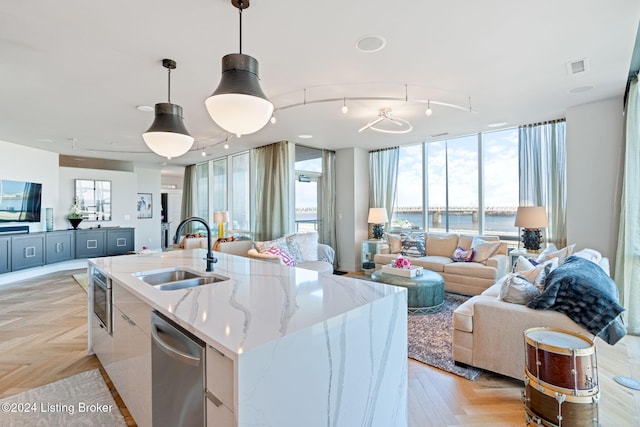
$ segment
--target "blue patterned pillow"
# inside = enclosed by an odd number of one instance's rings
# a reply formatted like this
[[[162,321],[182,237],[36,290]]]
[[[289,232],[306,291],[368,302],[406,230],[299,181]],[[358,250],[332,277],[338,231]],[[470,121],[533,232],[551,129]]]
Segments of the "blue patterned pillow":
[[[421,257],[426,256],[426,253],[424,241],[424,234],[421,234],[422,237],[414,238],[407,238],[403,241],[401,254],[404,256],[413,257]]]
[[[473,248],[466,250],[460,247],[457,247],[451,257],[453,261],[460,262],[473,262],[474,252]]]

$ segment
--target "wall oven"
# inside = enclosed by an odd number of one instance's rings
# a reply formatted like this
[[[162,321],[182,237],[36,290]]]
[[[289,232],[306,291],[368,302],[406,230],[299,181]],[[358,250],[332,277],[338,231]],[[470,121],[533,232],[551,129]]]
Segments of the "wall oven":
[[[111,279],[104,273],[92,266],[92,272],[91,277],[93,285],[93,308],[94,316],[110,335],[112,334],[113,319],[112,306],[112,292]]]

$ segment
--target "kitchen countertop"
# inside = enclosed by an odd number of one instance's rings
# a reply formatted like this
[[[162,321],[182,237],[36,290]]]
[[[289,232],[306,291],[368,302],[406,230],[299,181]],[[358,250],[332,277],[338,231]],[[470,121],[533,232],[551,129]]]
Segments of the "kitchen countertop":
[[[205,273],[205,249],[194,249],[90,259],[89,263],[106,273],[138,297],[234,360],[238,355],[308,328],[319,326],[331,319],[398,293],[407,292],[404,288],[336,275],[322,274],[309,270],[284,266],[216,252],[218,260],[213,273]],[[170,268],[182,268],[205,276],[214,275],[229,277],[226,281],[182,290],[160,291],[136,277],[136,273]]]

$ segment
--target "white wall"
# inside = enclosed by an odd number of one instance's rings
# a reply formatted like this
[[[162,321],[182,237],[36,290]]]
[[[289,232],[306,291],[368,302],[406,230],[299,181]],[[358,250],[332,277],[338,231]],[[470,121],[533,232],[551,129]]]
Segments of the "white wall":
[[[136,250],[141,250],[143,245],[151,249],[161,250],[161,175],[159,169],[148,169],[135,167],[135,172],[137,176],[137,192],[146,193],[151,193],[153,198],[152,213],[152,218],[138,219],[136,226],[136,240],[135,242]]]
[[[623,99],[619,97],[598,102],[576,106],[567,110],[567,234],[568,244],[576,243],[576,250],[587,247],[598,250],[610,259],[612,273],[614,269],[620,210],[620,197],[622,172],[622,161],[624,150],[624,136]]]
[[[42,184],[42,208],[41,223],[28,223],[31,232],[44,231],[45,227],[44,208],[54,207],[54,215],[58,204],[58,154],[19,145],[7,142],[0,141],[0,179],[4,179],[33,182]],[[17,223],[13,223],[9,225],[17,225]]]
[[[353,271],[361,270],[361,241],[367,239],[367,217],[368,213],[369,185],[368,152],[358,148],[349,148],[336,151],[336,202],[337,222],[336,226],[338,251],[339,255],[338,263],[340,270]]]

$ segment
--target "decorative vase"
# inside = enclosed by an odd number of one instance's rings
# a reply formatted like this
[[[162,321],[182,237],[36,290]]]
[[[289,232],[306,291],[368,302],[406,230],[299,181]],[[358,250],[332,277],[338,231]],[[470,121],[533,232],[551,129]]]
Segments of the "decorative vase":
[[[82,218],[68,218],[68,220],[71,224],[74,230],[77,230],[78,225],[82,222]]]
[[[53,231],[53,208],[45,208],[45,217],[46,231],[48,232]]]

